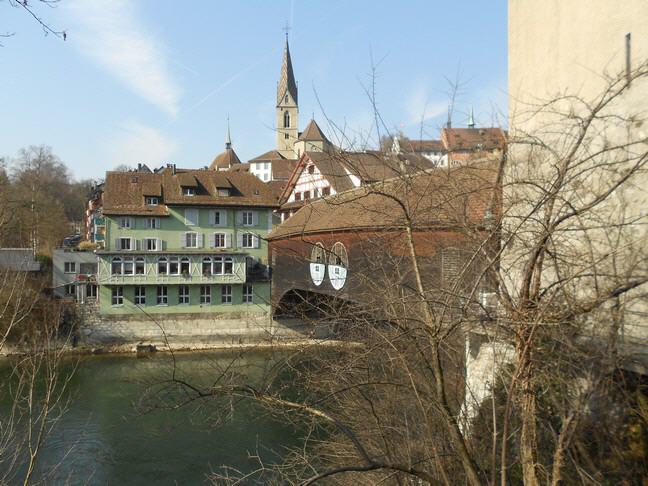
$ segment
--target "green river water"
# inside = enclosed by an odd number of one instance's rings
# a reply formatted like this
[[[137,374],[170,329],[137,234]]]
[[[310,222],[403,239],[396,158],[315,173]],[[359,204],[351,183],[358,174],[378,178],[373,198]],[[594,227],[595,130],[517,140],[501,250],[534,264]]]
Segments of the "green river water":
[[[213,423],[215,411],[224,409],[212,405],[198,409],[191,406],[173,411],[155,410],[144,414],[135,406],[141,398],[146,384],[169,377],[173,362],[169,354],[158,353],[144,359],[131,356],[94,356],[80,358],[70,384],[71,400],[67,410],[48,437],[35,476],[36,480],[57,465],[53,476],[47,477],[43,484],[139,485],[204,484],[208,473],[227,465],[243,471],[250,471],[257,464],[247,456],[258,451],[265,461],[279,461],[284,447],[296,445],[299,434],[294,429],[275,420],[254,404],[239,404],[231,418],[216,428]],[[222,367],[233,361],[230,353],[189,353],[176,355],[178,374],[192,383],[206,384],[212,381]],[[241,381],[254,382],[273,361],[272,353],[255,352],[245,354],[245,358],[237,362],[236,372],[241,374]],[[4,380],[10,380],[7,365],[1,371]],[[6,402],[0,412],[0,420],[7,411]]]

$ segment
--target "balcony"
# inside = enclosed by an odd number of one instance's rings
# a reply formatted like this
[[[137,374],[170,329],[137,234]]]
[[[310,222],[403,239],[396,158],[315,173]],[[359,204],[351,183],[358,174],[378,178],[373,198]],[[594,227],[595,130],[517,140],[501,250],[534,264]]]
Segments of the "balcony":
[[[231,274],[186,274],[188,275],[176,274],[170,275],[164,274],[160,275],[156,274],[114,275],[104,276],[101,280],[102,284],[107,285],[159,285],[168,284],[172,285],[189,284],[242,284],[246,282],[246,274],[244,266],[236,270]]]

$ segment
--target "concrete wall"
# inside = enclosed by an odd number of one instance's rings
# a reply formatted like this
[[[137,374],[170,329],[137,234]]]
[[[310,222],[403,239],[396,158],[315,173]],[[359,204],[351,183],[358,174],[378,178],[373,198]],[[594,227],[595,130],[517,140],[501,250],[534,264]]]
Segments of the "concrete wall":
[[[631,70],[648,62],[648,3],[644,0],[626,0],[619,2],[608,0],[509,0],[509,126],[512,141],[529,134],[536,136],[559,154],[564,153],[572,141],[569,122],[570,112],[579,116],[595,105],[610,80],[626,75],[626,54],[629,53]],[[597,222],[585,221],[590,228],[598,224],[600,230],[583,232],[579,227],[569,235],[573,272],[605,274],[640,275],[648,258],[648,216],[645,209],[648,205],[648,174],[643,170],[622,188],[614,191],[605,204],[596,207]],[[597,121],[582,150],[583,155],[602,148],[637,141],[632,150],[637,154],[648,152],[648,80],[638,80],[605,108],[603,115],[621,115],[626,121],[613,116]],[[529,185],[515,184],[525,179],[535,179],[541,185],[550,183],[561,156],[515,144],[510,147],[505,199],[510,203],[507,210],[511,220],[528,213],[528,205],[515,207],[511,201],[519,201],[534,191]],[[621,150],[604,158],[594,158],[580,168],[590,170],[587,180],[575,180],[568,196],[579,205],[606,190],[606,185],[631,165],[618,162],[629,155]],[[648,338],[646,285],[623,297],[632,300],[625,315],[624,337],[634,340]],[[608,257],[596,261],[579,242],[588,242],[597,255],[616,255],[612,263]],[[564,96],[553,108],[536,113],[539,104]],[[592,290],[595,285],[579,282],[579,289],[583,294]],[[621,220],[635,222],[621,231],[614,226]],[[509,288],[516,288],[516,272],[510,272]],[[601,161],[613,167],[607,174],[603,164],[596,168]],[[630,34],[630,50],[626,50],[626,34]],[[608,283],[601,280],[596,285],[603,289]],[[612,241],[620,235],[620,244]]]
[[[91,346],[119,347],[124,346],[129,349],[138,344],[153,344],[160,348],[166,348],[167,344],[174,349],[197,349],[233,345],[266,343],[278,341],[304,339],[313,337],[311,329],[300,321],[292,320],[274,321],[268,314],[262,315],[239,313],[225,314],[215,313],[198,317],[191,314],[168,316],[147,316],[142,314],[127,316],[105,316],[98,313],[96,308],[89,306],[79,306],[80,324],[79,328],[80,344]]]

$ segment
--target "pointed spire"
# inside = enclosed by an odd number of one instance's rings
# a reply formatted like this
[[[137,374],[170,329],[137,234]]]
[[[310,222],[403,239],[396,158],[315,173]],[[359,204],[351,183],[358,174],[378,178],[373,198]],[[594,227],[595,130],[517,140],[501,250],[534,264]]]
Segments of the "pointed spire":
[[[475,123],[474,118],[473,107],[471,106],[469,119],[468,124],[468,128],[475,128]]]
[[[288,37],[286,31],[286,37],[283,60],[277,92],[277,106],[284,104],[284,98],[286,94],[290,94],[296,104],[297,102],[297,87],[294,76],[289,48]]]
[[[226,136],[225,147],[226,149],[230,149],[232,144],[230,131],[229,114],[227,117],[227,132]]]

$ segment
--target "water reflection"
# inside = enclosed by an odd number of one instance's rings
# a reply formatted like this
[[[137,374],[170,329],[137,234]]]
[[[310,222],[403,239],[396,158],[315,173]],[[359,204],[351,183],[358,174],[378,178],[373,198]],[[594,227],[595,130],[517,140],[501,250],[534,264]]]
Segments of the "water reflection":
[[[267,461],[277,461],[282,447],[296,444],[298,434],[295,430],[274,420],[253,404],[241,404],[222,426],[213,428],[216,408],[191,406],[175,411],[155,409],[143,414],[138,409],[145,385],[169,378],[174,363],[170,355],[159,353],[145,359],[128,356],[101,356],[82,358],[71,382],[72,402],[48,439],[35,477],[39,478],[57,464],[54,477],[47,480],[47,484],[201,484],[208,473],[225,465],[244,471],[250,471],[256,464],[247,454],[258,452]],[[176,354],[177,376],[202,385],[208,385],[236,356],[230,353],[199,353],[195,354]],[[230,371],[240,375],[239,379],[254,382],[274,363],[274,356],[270,353],[246,353]],[[8,371],[5,367],[3,379],[8,379]]]

